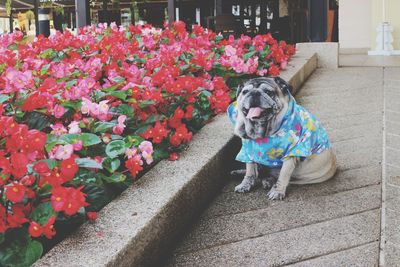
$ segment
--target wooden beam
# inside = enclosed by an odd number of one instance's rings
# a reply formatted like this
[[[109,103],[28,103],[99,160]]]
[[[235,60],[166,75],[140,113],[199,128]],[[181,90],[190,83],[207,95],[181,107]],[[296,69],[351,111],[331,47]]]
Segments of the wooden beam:
[[[174,22],[175,20],[175,0],[168,0],[168,20],[170,24]]]
[[[35,26],[36,36],[40,35],[39,34],[39,17],[38,12],[39,0],[34,0],[34,10],[35,22]]]
[[[90,10],[89,1],[87,0],[75,0],[76,10],[76,22],[77,28],[82,27],[89,25],[90,25]]]

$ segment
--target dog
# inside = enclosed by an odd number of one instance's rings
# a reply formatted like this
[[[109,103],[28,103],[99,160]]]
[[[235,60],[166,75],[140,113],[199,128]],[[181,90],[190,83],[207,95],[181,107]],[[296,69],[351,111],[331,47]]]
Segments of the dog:
[[[235,187],[235,192],[248,192],[260,183],[268,191],[268,197],[272,200],[280,200],[284,199],[289,184],[309,184],[323,182],[333,177],[336,171],[336,157],[334,153],[326,131],[313,115],[297,103],[291,93],[293,88],[280,77],[267,78],[261,77],[249,80],[237,89],[237,101],[228,106],[228,115],[234,125],[234,134],[242,138],[242,147],[236,159],[246,164],[246,169],[235,173],[245,174],[243,181]]]

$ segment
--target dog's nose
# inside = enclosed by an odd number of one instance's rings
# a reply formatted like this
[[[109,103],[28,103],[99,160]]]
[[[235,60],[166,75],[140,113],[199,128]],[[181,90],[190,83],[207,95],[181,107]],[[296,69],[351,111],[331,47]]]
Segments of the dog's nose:
[[[251,96],[256,97],[260,97],[261,96],[261,92],[257,91],[252,91],[251,94]]]

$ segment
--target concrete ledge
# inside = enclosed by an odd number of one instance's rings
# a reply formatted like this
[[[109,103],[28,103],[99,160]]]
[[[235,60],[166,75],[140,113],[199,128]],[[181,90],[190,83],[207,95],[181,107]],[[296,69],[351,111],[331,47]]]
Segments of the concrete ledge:
[[[317,52],[318,58],[318,68],[324,68],[333,69],[338,68],[339,64],[339,44],[331,42],[323,42],[319,43],[315,42],[310,42],[308,43],[300,43],[296,44],[296,48],[304,53],[310,52],[313,53]]]
[[[99,212],[99,218],[93,223],[85,223],[76,232],[52,249],[33,266],[49,266],[53,267],[74,266],[147,266],[155,263],[171,248],[171,244],[189,222],[195,218],[204,205],[219,191],[228,176],[224,172],[236,154],[235,148],[239,146],[238,140],[233,137],[230,123],[226,115],[220,115],[202,129],[193,139],[188,150],[182,154],[180,160],[173,162],[163,161],[158,164],[129,189]],[[287,71],[283,72],[281,76],[293,85],[295,93],[317,66],[316,55],[300,53],[290,62]]]

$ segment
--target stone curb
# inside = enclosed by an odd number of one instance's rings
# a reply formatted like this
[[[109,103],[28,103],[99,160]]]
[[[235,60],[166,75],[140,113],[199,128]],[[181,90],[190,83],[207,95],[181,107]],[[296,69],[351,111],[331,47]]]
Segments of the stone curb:
[[[167,252],[171,249],[170,245],[179,235],[187,224],[193,220],[202,208],[218,192],[225,182],[223,177],[229,177],[225,172],[232,161],[239,143],[237,139],[233,138],[231,126],[226,115],[220,115],[195,135],[188,150],[181,154],[180,160],[174,162],[166,161],[160,162],[137,182],[99,212],[99,218],[93,223],[86,223],[70,236],[56,246],[32,266],[49,266],[53,267],[78,266],[144,266],[154,264]],[[299,51],[290,62],[286,71],[282,73],[281,77],[290,82],[294,88],[295,94],[317,66],[317,57],[315,53],[303,53]]]

